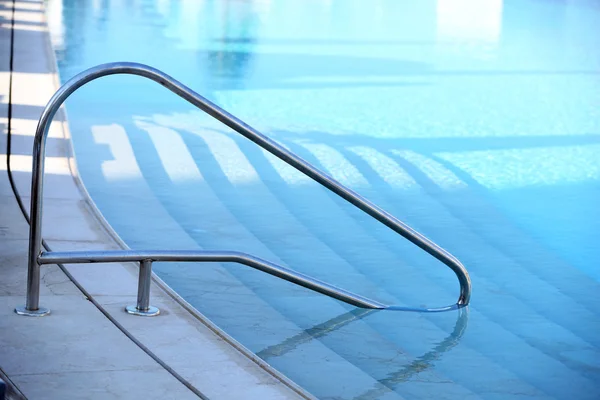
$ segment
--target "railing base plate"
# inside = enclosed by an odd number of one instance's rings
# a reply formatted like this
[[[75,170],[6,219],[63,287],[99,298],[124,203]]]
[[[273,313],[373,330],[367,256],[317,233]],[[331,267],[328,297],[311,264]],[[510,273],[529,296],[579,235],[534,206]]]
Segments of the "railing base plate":
[[[18,315],[34,317],[41,317],[46,316],[50,314],[50,310],[46,308],[40,307],[36,310],[29,310],[24,306],[19,306],[14,309],[15,313]]]
[[[135,305],[125,306],[125,311],[130,314],[140,316],[150,316],[148,317],[156,316],[160,314],[160,310],[158,308],[151,306],[147,310],[143,311],[138,309]]]

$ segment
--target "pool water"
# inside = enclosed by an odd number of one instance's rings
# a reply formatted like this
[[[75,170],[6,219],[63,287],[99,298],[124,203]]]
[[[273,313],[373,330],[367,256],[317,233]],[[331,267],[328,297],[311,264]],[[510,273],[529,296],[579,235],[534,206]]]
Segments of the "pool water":
[[[451,251],[469,268],[474,290],[469,310],[432,314],[359,310],[245,267],[231,264],[156,264],[155,272],[184,298],[240,342],[320,399],[476,398],[497,399],[543,398],[596,399],[600,396],[600,124],[600,4],[592,0],[307,0],[303,1],[269,0],[48,0],[48,17],[62,81],[91,66],[112,61],[137,61],[159,68],[282,144]],[[444,306],[457,301],[458,283],[449,269],[272,156],[152,82],[137,77],[113,76],[90,83],[72,96],[67,105],[78,166],[87,189],[110,224],[131,248],[238,250],[248,252],[386,303],[410,306]]]

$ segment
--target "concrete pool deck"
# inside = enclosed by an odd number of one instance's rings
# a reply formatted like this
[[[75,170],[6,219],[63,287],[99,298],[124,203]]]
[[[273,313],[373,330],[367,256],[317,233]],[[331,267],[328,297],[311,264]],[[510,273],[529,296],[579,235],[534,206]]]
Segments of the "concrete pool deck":
[[[43,2],[38,0],[20,1],[0,0],[0,123],[2,127],[0,138],[0,363],[1,374],[13,387],[13,397],[33,399],[104,398],[184,399],[200,397],[183,384],[182,379],[209,399],[277,399],[308,398],[312,397],[223,333],[200,315],[191,313],[156,281],[152,287],[151,304],[161,308],[161,316],[151,318],[130,316],[123,311],[124,306],[135,303],[137,284],[136,266],[125,264],[67,265],[62,269],[54,265],[42,268],[41,305],[52,309],[52,315],[42,318],[28,318],[15,315],[13,308],[25,302],[28,226],[9,181],[9,162],[15,186],[26,209],[29,203],[32,138],[39,116],[48,100],[58,87],[58,78],[44,13]],[[62,111],[52,126],[48,137],[43,236],[53,250],[86,249],[95,250],[120,248],[120,244],[104,224],[82,186],[76,173],[65,115]],[[68,272],[90,295],[88,299],[64,271]],[[155,358],[160,359],[171,371],[160,365]],[[9,160],[7,149],[9,139],[11,148]]]

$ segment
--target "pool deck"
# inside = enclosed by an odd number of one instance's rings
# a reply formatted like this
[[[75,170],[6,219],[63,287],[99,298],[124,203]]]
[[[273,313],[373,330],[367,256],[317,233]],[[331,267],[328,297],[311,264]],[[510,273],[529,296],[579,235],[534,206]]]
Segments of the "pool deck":
[[[0,376],[13,386],[12,398],[44,399],[97,398],[189,399],[199,397],[152,357],[150,352],[206,397],[212,399],[284,399],[312,397],[230,338],[200,315],[191,313],[156,281],[152,287],[151,304],[161,309],[161,316],[150,318],[131,316],[123,311],[124,306],[135,303],[137,287],[137,266],[126,264],[64,265],[65,269],[94,299],[89,301],[58,265],[42,267],[41,305],[53,310],[49,317],[33,318],[17,316],[12,309],[25,302],[28,225],[21,211],[9,180],[7,158],[8,126],[11,130],[10,166],[16,188],[27,209],[29,201],[32,139],[39,116],[45,104],[58,87],[56,65],[50,43],[42,0],[18,1],[0,0],[0,122],[2,130],[0,137],[0,329]],[[53,250],[120,249],[119,241],[101,219],[80,182],[76,172],[65,114],[61,112],[52,126],[48,137],[43,236]],[[134,336],[143,346],[137,344],[128,337]]]

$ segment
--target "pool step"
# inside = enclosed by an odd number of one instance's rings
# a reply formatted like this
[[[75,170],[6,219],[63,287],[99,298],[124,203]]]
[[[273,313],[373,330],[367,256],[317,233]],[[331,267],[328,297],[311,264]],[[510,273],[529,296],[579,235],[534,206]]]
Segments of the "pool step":
[[[227,204],[228,200],[228,199],[224,199],[224,200]],[[428,282],[423,282],[426,284],[428,284]],[[430,284],[429,286],[425,286],[427,287],[431,286]],[[339,350],[335,349],[338,351],[341,351]],[[296,317],[297,319],[297,316]]]
[[[215,226],[219,224],[228,226],[227,231],[235,234],[236,242],[242,249],[280,263],[280,259],[267,248],[228,212],[214,196],[211,187],[207,186],[202,175],[193,161],[189,160],[187,148],[183,146],[177,133],[169,129],[146,123],[137,124],[149,134],[154,146],[160,154],[152,154],[155,150],[147,148],[149,143],[140,138],[135,138],[136,145],[141,146],[138,155],[142,170],[147,169],[146,175],[152,178],[152,186],[165,207],[175,214],[181,225],[185,227],[192,220],[191,226],[198,226],[196,221],[209,222],[215,219]],[[275,282],[265,280],[261,274],[245,274],[241,271],[230,271],[241,279],[260,296],[273,302],[273,306],[285,315],[292,315],[297,322],[303,315],[309,320],[302,321],[302,326],[310,326],[328,315],[336,315],[344,310],[339,303],[317,295],[295,293],[288,285],[281,287]],[[202,207],[184,207],[180,196],[173,196],[174,193],[180,193],[196,200]],[[193,181],[186,184],[173,185],[177,178],[177,173],[185,170]],[[354,323],[354,330],[358,329],[362,333],[362,337],[378,337],[377,332],[372,331],[368,326],[356,327],[361,323]],[[212,247],[215,235],[208,234],[195,240]],[[163,171],[156,171],[157,157],[161,159],[160,167],[169,175],[169,179],[161,179]],[[305,343],[311,346],[313,337],[303,332],[299,335],[292,335],[306,338]],[[279,357],[273,361],[279,364],[286,363],[290,365],[287,356],[283,358]],[[159,145],[161,140],[168,141],[170,150],[159,150],[167,147]],[[292,220],[285,225],[289,229],[300,229],[295,226]],[[319,255],[318,245],[311,254],[311,256]],[[226,326],[231,322],[217,318]],[[344,274],[356,274],[351,269]],[[188,234],[194,236],[193,232],[188,227]],[[343,267],[338,264],[337,274]],[[431,381],[444,381],[439,377]],[[268,203],[271,209],[278,206]],[[316,314],[309,310],[320,310]],[[212,134],[218,137],[218,133],[207,132]],[[164,152],[174,152],[170,156]],[[318,271],[310,270],[311,275]],[[187,293],[187,298],[194,295]],[[235,197],[231,193],[228,198]],[[231,204],[228,200],[223,204]],[[290,347],[289,352],[295,350]],[[315,383],[306,382],[310,385]]]
[[[366,292],[378,290],[379,295],[388,298],[395,297],[406,302],[425,294],[434,298],[443,292],[449,296],[458,289],[456,283],[437,273],[442,266],[425,272],[410,265],[419,265],[418,261],[406,256],[402,263],[398,262],[399,257],[360,229],[356,229],[376,256],[377,269],[370,268],[366,259],[361,259],[358,252],[352,253],[344,259],[336,260],[337,254],[327,252],[345,243],[332,236],[317,222],[311,223],[309,218],[298,218],[289,200],[269,193],[272,189],[237,190],[235,186],[217,195],[207,195],[212,187],[218,186],[223,179],[216,181],[208,170],[203,178],[207,180],[205,186],[197,186],[197,171],[190,172],[190,165],[195,164],[194,157],[184,163],[166,165],[174,160],[182,161],[181,142],[177,146],[171,137],[169,145],[178,150],[162,159],[162,165],[142,159],[148,155],[148,142],[136,152],[143,169],[150,168],[147,173],[151,177],[153,194],[160,197],[163,205],[155,204],[151,208],[164,207],[198,242],[216,243],[213,236],[229,237],[227,247],[237,247],[253,253],[260,252],[264,257],[277,261],[282,258],[290,260],[302,256],[302,252],[295,253],[286,246],[276,246],[267,239],[272,234],[260,212],[246,220],[238,221],[243,209],[242,204],[232,204],[233,195],[240,192],[255,196],[267,201],[268,207],[284,217],[276,222],[283,225],[291,235],[303,229],[317,251],[303,256],[324,257],[337,267],[320,271],[317,265],[303,263],[304,272],[335,278],[341,269],[346,271],[334,281],[341,286],[352,284]],[[337,304],[324,302],[318,297],[308,296],[277,283],[265,282],[265,278],[239,268],[232,270],[228,268],[227,274],[235,276],[260,296],[277,304],[275,314],[261,313],[265,305],[255,306],[257,313],[251,315],[239,310],[245,307],[252,294],[230,289],[238,285],[222,278],[223,268],[206,270],[182,265],[183,272],[172,273],[174,266],[168,266],[162,273],[171,280],[173,286],[186,287],[210,286],[213,290],[198,295],[188,294],[192,302],[213,312],[209,317],[222,326],[227,326],[233,319],[245,321],[237,327],[233,326],[229,330],[253,343],[252,347],[257,351],[271,348],[295,336],[305,334],[306,330],[328,318],[334,318],[344,310]],[[373,386],[363,386],[365,380],[347,392],[355,394],[359,388],[373,387],[371,395],[394,385],[394,376],[386,377],[384,372],[386,363],[378,352],[387,349],[403,349],[407,355],[398,365],[399,370],[410,365],[410,360],[428,351],[423,348],[422,340],[411,340],[393,335],[395,325],[373,318],[366,318],[334,331],[306,342],[282,355],[272,358],[272,362],[284,370],[297,363],[306,363],[308,353],[311,360],[323,359],[323,354],[330,354],[334,359],[345,360],[342,364],[351,369],[347,364],[358,366],[352,373],[372,380]],[[466,337],[447,354],[438,361],[431,376],[417,383],[403,382],[399,392],[410,395],[426,389],[428,384],[454,382],[458,385],[452,390],[463,390],[462,394],[467,395],[471,390],[483,390],[484,386],[493,383],[490,377],[499,376],[512,384],[498,389],[497,395],[508,395],[517,388],[535,397],[550,390],[546,387],[536,388],[536,374],[520,370],[497,353],[489,354],[489,344],[468,341]],[[531,338],[523,337],[525,325],[517,327],[517,335],[511,332],[510,314],[486,309],[484,316],[474,307],[470,317],[478,321],[476,327],[469,328],[469,333],[474,332],[484,338],[498,334],[502,342],[521,348],[522,355],[543,360],[558,371],[564,370],[542,353],[553,350],[549,347],[531,348]],[[416,219],[435,219],[443,222],[447,228],[461,223],[447,214],[444,208],[427,196],[417,197],[420,209],[403,203],[403,209]],[[528,306],[516,301],[510,308],[521,310],[525,322],[533,320],[548,324],[549,331],[560,333],[559,339],[577,344],[577,340],[563,330],[557,330],[555,323],[542,318]],[[427,318],[423,320],[416,320],[407,325],[407,332],[428,332],[438,338],[444,336],[448,326]],[[335,216],[346,232],[358,225],[351,216],[339,211],[339,205],[326,196],[321,199],[326,214]],[[355,346],[347,346],[348,338],[370,338],[378,342],[371,357],[356,356]],[[249,171],[231,164],[228,177],[238,179],[235,184],[242,188],[246,185],[263,185],[258,176],[248,176]],[[479,375],[474,372],[455,371],[449,366],[454,357],[467,357],[471,360],[477,360]],[[185,201],[168,199],[176,188],[196,201],[199,206],[185,212]],[[473,277],[481,280],[483,289],[500,300],[493,292],[499,288],[495,285],[487,282],[484,270]],[[290,330],[276,322],[279,318],[290,319],[301,326]],[[191,232],[197,224],[196,217],[206,223],[203,232]],[[318,196],[311,190],[296,190],[294,196]],[[219,150],[213,147],[209,152],[199,153],[197,148],[195,155],[198,160]],[[310,304],[312,309],[321,310],[315,316],[301,308],[303,304]],[[194,147],[206,148],[206,143],[192,144],[189,139],[182,147]],[[256,328],[262,324],[270,325],[263,335],[256,334]],[[488,264],[490,257],[501,257],[486,249],[486,260],[475,260]],[[240,328],[254,320],[254,332],[248,332]],[[271,329],[289,334],[275,337],[265,334]],[[160,168],[169,168],[169,177],[159,178]],[[222,303],[227,296],[230,311],[221,312]],[[580,387],[589,388],[589,384],[583,379],[575,377]],[[218,204],[220,199],[234,213],[235,217]],[[394,276],[399,269],[403,274],[399,282]],[[133,139],[135,145],[140,145],[141,136]],[[154,135],[156,139],[167,133],[162,131]],[[251,224],[255,225],[252,232],[245,229]],[[312,385],[322,385],[327,382],[314,381]],[[175,185],[171,184],[174,178],[181,180]],[[322,345],[329,347],[333,353],[323,349]],[[223,229],[223,221],[228,221],[227,228]],[[306,377],[306,384],[311,386],[311,380]],[[469,233],[478,244],[476,235]],[[564,376],[571,377],[567,368]],[[512,371],[515,367],[518,371],[516,375]],[[527,384],[531,379],[535,385]],[[262,343],[256,341],[258,336]]]
[[[174,263],[165,265],[157,263],[154,269],[165,281],[180,292],[194,306],[219,326],[223,327],[235,338],[255,351],[272,346],[283,341],[290,336],[301,334],[303,330],[258,297],[250,288],[258,289],[260,282],[247,278],[265,279],[265,274],[259,273],[249,274],[243,285],[228,269],[218,264],[197,264]],[[117,231],[126,233],[124,239],[130,243],[135,240],[135,247],[155,247],[159,245],[169,248],[184,248],[191,249],[199,247],[171,216],[155,196],[154,188],[143,179],[124,130],[117,126],[96,127],[93,133],[97,143],[109,145],[114,158],[113,163],[105,164],[104,177],[110,177],[111,168],[132,178],[122,183],[112,182],[108,185],[101,180],[95,180],[94,185],[90,185],[91,194],[98,202],[115,201],[114,193],[118,193],[123,207],[103,210],[107,219]],[[311,385],[319,385],[320,389],[327,388],[329,374],[354,377],[344,388],[330,387],[332,397],[340,393],[347,397],[352,397],[364,387],[377,387],[391,399],[400,399],[401,397],[387,389],[365,373],[330,350],[318,341],[313,341],[294,353],[272,364],[284,371],[287,365],[310,365],[314,374],[307,377],[303,386],[310,391]],[[291,285],[286,288],[287,295],[303,303],[316,299],[322,301],[324,297]],[[271,278],[273,285],[289,285],[288,283]],[[236,272],[245,272],[244,267],[235,265]],[[143,231],[134,231],[131,226],[143,227]],[[341,310],[341,306],[336,302],[326,299]],[[128,215],[127,222],[119,217],[124,214]],[[152,181],[153,185],[159,184],[158,180]]]

